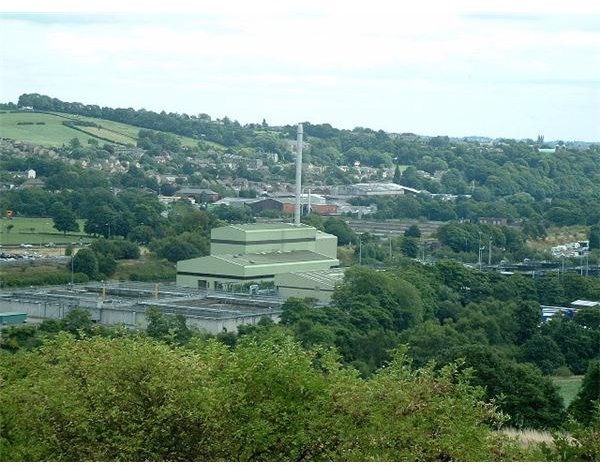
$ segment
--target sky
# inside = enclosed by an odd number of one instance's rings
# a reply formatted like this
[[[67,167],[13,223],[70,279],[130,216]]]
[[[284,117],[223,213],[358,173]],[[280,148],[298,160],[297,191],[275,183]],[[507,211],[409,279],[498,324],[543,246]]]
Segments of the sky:
[[[600,141],[600,2],[596,0],[543,1],[531,0],[422,0],[409,2],[374,0],[237,1],[223,0],[184,2],[180,0],[135,2],[55,0],[51,2],[0,0],[0,102],[15,102],[22,93],[39,93],[70,102],[192,114],[206,113],[217,119],[226,116],[243,124],[266,121],[273,126],[301,122],[328,123],[338,128],[364,127],[398,133],[411,132],[424,135],[479,136],[535,139],[541,133],[548,140]]]

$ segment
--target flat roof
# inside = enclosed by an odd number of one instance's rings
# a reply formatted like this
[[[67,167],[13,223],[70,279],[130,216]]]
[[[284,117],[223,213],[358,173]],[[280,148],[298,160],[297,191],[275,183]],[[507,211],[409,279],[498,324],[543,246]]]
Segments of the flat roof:
[[[242,231],[272,231],[281,230],[316,229],[313,227],[308,225],[300,224],[299,226],[289,223],[253,223],[249,224],[234,224],[219,228],[231,228],[236,229]]]
[[[291,272],[288,273],[297,277],[311,280],[317,282],[321,283],[323,285],[333,287],[338,283],[342,281],[345,273],[345,269],[336,268],[338,269],[319,270],[317,271]]]
[[[576,306],[587,307],[591,307],[600,306],[600,302],[580,299],[572,302],[571,305]]]
[[[298,251],[284,252],[270,252],[262,254],[260,253],[212,255],[212,257],[231,263],[242,266],[263,265],[301,262],[320,261],[335,261],[337,260],[324,255],[311,251],[303,250]]]

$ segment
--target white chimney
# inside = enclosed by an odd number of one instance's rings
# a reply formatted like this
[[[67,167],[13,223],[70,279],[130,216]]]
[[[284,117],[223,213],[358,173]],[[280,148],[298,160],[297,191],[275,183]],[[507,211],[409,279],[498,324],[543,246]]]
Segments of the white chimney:
[[[297,139],[296,172],[296,200],[295,211],[294,224],[299,227],[300,224],[301,200],[301,183],[302,161],[303,132],[303,126],[299,122],[297,132]]]

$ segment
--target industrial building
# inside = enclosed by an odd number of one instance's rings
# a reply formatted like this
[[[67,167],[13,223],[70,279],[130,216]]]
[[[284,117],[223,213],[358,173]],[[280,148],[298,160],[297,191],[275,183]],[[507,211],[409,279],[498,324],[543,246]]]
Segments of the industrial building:
[[[343,271],[337,268],[337,237],[300,223],[301,202],[302,124],[298,126],[294,223],[267,223],[232,225],[216,228],[211,231],[211,255],[177,262],[176,287],[166,284],[147,284],[132,282],[111,282],[17,290],[0,294],[0,309],[9,311],[0,323],[10,323],[26,315],[29,322],[51,318],[61,318],[74,308],[88,310],[93,321],[107,325],[122,324],[132,328],[145,328],[147,324],[146,313],[150,307],[168,314],[176,314],[184,316],[188,325],[202,328],[209,332],[236,331],[239,325],[256,324],[262,317],[278,321],[283,301],[289,297],[311,297],[322,303],[330,301],[335,285],[343,279]],[[189,190],[176,193],[182,195],[212,195],[205,190]],[[268,293],[258,287],[265,282],[272,282]],[[230,293],[232,291],[246,291],[245,295]]]
[[[146,311],[153,308],[166,314],[183,316],[188,326],[202,329],[213,334],[224,331],[235,332],[240,325],[256,324],[262,318],[269,318],[277,322],[281,311],[282,299],[276,296],[255,296],[218,293],[175,287],[171,284],[128,282],[92,282],[88,284],[25,288],[0,293],[0,308],[4,311],[0,317],[0,324],[13,325],[24,322],[26,316],[28,324],[47,319],[59,319],[65,317],[70,310],[82,309],[90,312],[92,321],[105,325],[123,325],[132,329],[145,329],[147,325]]]
[[[297,273],[326,271],[339,265],[337,257],[337,237],[319,231],[314,227],[301,224],[302,194],[301,180],[302,166],[303,128],[299,123],[297,134],[297,143],[294,223],[265,223],[234,225],[215,228],[211,231],[210,255],[177,262],[176,286],[211,291],[242,291],[266,282],[277,283],[285,290],[289,290],[289,274]],[[304,278],[305,285],[301,288],[297,288],[297,293],[304,291],[308,293],[303,296],[322,296],[320,285],[307,283]],[[327,292],[332,291],[334,287],[327,285]],[[310,202],[310,193],[306,199]]]
[[[337,237],[320,231],[311,226],[280,223],[276,224],[261,223],[253,224],[232,225],[216,228],[211,231],[211,255],[177,262],[177,286],[220,291],[230,291],[241,285],[260,282],[275,282],[278,275],[296,272],[310,272],[328,270],[339,265],[337,257]]]

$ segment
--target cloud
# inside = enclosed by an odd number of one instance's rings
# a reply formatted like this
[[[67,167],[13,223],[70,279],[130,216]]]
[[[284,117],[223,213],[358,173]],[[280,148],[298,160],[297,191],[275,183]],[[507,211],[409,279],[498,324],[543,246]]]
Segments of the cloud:
[[[14,13],[6,12],[0,14],[0,20],[9,21],[16,21],[27,22],[42,25],[77,25],[100,24],[113,22],[119,19],[116,15],[108,14],[95,14],[57,13]]]
[[[506,13],[464,13],[459,15],[460,17],[468,20],[479,21],[492,21],[511,22],[518,21],[516,22],[525,21],[527,22],[532,21],[539,21],[543,19],[543,16],[539,15],[524,14]]]
[[[507,129],[512,118],[518,123],[522,104],[545,112],[545,124],[554,117],[556,128],[579,132],[578,126],[589,133],[595,116],[590,113],[586,102],[598,102],[598,92],[593,89],[600,80],[600,40],[599,15],[593,11],[582,14],[581,2],[565,5],[549,2],[547,8],[531,6],[531,2],[491,1],[487,10],[477,1],[434,2],[426,0],[408,8],[401,2],[320,2],[310,0],[300,3],[278,2],[200,2],[194,12],[171,11],[166,13],[144,6],[144,12],[25,14],[0,14],[0,60],[4,71],[0,100],[15,100],[21,92],[46,92],[59,98],[116,106],[141,106],[158,110],[214,113],[252,122],[256,115],[271,121],[341,121],[350,126],[368,126],[393,130],[394,121],[410,132],[411,117],[418,128],[426,128],[427,121],[439,129],[425,132],[442,134],[445,128],[465,127],[464,134],[480,133],[482,113],[488,115],[488,130],[495,124]],[[571,102],[580,114],[569,113],[568,118],[561,113]],[[544,128],[526,130],[536,134]]]

